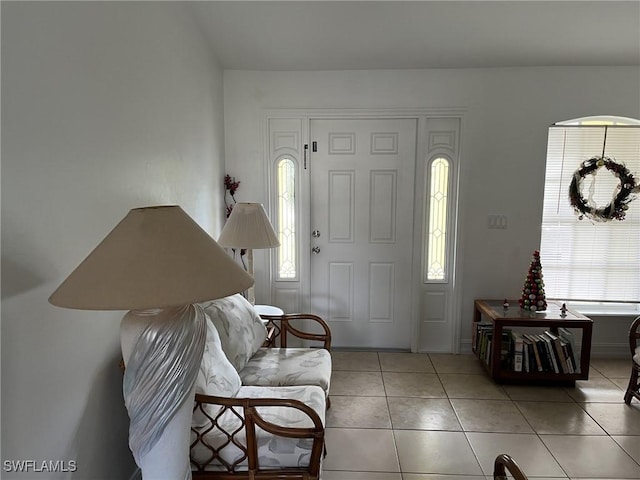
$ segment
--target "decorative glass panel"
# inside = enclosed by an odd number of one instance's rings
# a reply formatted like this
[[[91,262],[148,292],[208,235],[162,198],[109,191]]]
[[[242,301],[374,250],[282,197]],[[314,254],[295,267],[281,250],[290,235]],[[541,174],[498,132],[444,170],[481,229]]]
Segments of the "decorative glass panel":
[[[295,214],[295,163],[289,158],[283,158],[277,162],[277,192],[278,214],[278,225],[277,232],[281,245],[277,250],[277,273],[278,279],[293,279],[297,277],[296,221]]]
[[[447,216],[449,181],[449,173],[450,163],[446,158],[436,158],[430,165],[430,182],[428,196],[429,209],[428,214],[427,249],[426,281],[445,281],[447,270],[447,250],[446,246],[447,228]]]

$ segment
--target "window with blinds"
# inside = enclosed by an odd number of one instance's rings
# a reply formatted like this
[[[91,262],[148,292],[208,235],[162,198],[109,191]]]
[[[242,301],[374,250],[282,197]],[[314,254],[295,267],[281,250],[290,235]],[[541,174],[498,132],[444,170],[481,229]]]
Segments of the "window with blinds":
[[[640,302],[640,198],[630,201],[624,220],[597,222],[584,217],[581,221],[570,203],[568,193],[574,172],[580,168],[583,161],[603,155],[625,165],[634,176],[636,183],[640,182],[640,121],[608,117],[581,119],[554,125],[549,128],[540,254],[547,297],[567,300],[599,302]],[[605,168],[600,168],[592,175],[588,175],[582,180],[581,191],[590,206],[604,207],[613,201],[618,192],[619,179]]]

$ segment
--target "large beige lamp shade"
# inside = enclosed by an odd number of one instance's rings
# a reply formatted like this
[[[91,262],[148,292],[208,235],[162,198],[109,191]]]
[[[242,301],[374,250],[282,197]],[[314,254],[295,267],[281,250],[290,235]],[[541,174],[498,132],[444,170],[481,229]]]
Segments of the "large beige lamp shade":
[[[205,231],[178,206],[162,206],[133,209],[69,276],[49,298],[50,303],[65,308],[97,310],[138,310],[195,303],[223,297],[244,290],[253,284],[253,279],[235,263]]]
[[[67,278],[48,299],[52,304],[67,308],[93,310],[130,310],[122,319],[120,330],[123,358],[126,366],[123,383],[123,395],[130,419],[129,446],[145,480],[168,479],[173,480],[190,478],[189,444],[194,395],[207,333],[207,317],[199,303],[243,291],[253,285],[253,279],[194,221],[179,206],[159,206],[132,210]]]
[[[250,275],[254,275],[253,262],[253,249],[266,249],[280,246],[280,242],[267,216],[263,206],[259,203],[242,202],[235,204],[218,240],[219,244],[225,247],[247,249],[247,270]],[[254,288],[249,288],[247,292],[247,298],[253,305],[255,302]]]

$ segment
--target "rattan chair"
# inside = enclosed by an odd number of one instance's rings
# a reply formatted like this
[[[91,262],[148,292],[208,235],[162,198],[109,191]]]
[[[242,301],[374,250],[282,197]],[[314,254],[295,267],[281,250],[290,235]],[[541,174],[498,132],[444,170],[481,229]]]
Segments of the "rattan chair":
[[[631,360],[631,374],[629,384],[624,397],[625,404],[630,404],[633,397],[640,401],[640,382],[639,378],[640,374],[640,315],[632,323],[629,332],[629,342],[632,359]]]
[[[506,480],[509,478],[506,473],[507,470],[515,480],[528,480],[526,475],[522,471],[516,462],[508,454],[501,454],[496,457],[494,464],[494,475],[493,473],[494,480]]]

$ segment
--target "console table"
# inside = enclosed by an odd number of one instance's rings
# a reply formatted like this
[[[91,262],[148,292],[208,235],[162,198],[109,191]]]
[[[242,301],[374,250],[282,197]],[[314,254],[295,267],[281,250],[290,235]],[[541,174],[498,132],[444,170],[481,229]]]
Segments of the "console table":
[[[499,382],[558,382],[571,383],[577,380],[588,380],[593,321],[589,318],[568,308],[563,316],[561,309],[562,302],[549,301],[546,312],[530,312],[520,309],[517,301],[508,301],[508,307],[503,306],[505,300],[493,300],[475,299],[474,306],[473,333],[472,337],[475,341],[478,323],[484,321],[492,325],[492,337],[501,341],[492,342],[488,357],[489,363],[482,362],[493,379]],[[501,343],[505,327],[518,328],[526,333],[527,328],[547,329],[556,334],[560,327],[569,329],[581,331],[580,359],[579,361],[580,369],[579,373],[564,373],[529,371],[515,371],[501,365]],[[479,355],[474,341],[471,346],[475,354]]]

